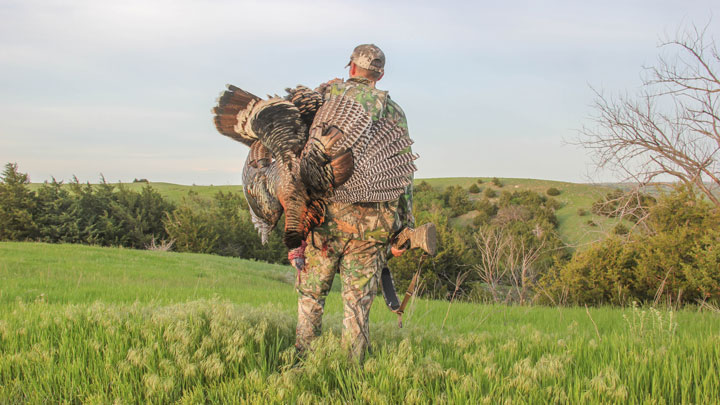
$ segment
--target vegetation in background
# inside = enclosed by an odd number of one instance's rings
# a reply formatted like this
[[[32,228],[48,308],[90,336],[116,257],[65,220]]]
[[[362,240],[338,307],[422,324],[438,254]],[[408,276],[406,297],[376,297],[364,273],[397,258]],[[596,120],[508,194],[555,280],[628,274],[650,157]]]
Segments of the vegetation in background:
[[[602,198],[593,203],[591,209],[594,214],[614,218],[621,218],[636,223],[642,222],[648,215],[651,207],[657,203],[656,199],[651,195],[634,190],[628,191],[624,191],[620,189],[616,189],[607,194]]]
[[[55,180],[44,184],[35,192],[29,190],[27,175],[19,172],[16,165],[7,163],[0,184],[0,240],[34,240],[59,243],[82,243],[106,246],[122,246],[134,248],[145,248],[154,238],[166,240],[167,236],[162,220],[165,213],[175,208],[147,184],[140,192],[130,191],[122,185],[116,186],[103,182],[97,186],[83,185],[76,180],[65,187]]]
[[[456,184],[446,179],[441,187],[433,179],[416,184],[414,206],[417,223],[434,222],[438,227],[439,249],[437,256],[424,258],[419,251],[410,251],[389,263],[401,292],[419,268],[422,275],[421,295],[443,299],[522,303],[625,304],[632,301],[647,302],[672,299],[677,305],[699,301],[717,302],[717,236],[714,231],[718,224],[709,219],[695,222],[681,216],[690,206],[701,207],[706,218],[715,218],[717,210],[687,193],[679,193],[672,209],[665,210],[662,219],[658,217],[660,209],[655,197],[613,191],[594,204],[587,202],[585,206],[594,210],[590,217],[584,207],[568,218],[566,204],[573,197],[566,191],[556,199],[547,196],[548,186],[537,186],[535,190],[521,189],[509,179],[502,193],[491,198],[469,192],[469,186],[478,184],[476,180]],[[15,165],[7,165],[0,186],[0,237],[5,240],[29,240],[143,248],[168,247],[171,241],[176,251],[218,254],[287,264],[279,228],[272,232],[268,245],[262,245],[252,225],[243,195],[218,188],[213,195],[190,192],[172,204],[148,184],[128,185],[61,183],[54,181],[30,189],[26,175],[20,173]],[[572,250],[559,236],[562,217],[565,222],[577,217],[585,227],[596,229],[600,238],[593,244]],[[635,213],[633,221],[622,220],[619,214]],[[670,230],[660,226],[667,223],[679,224]]]
[[[5,166],[0,183],[0,240],[21,240],[29,238],[33,236],[37,230],[33,220],[33,213],[35,209],[36,202],[33,193],[26,188],[29,183],[29,179],[27,175],[19,172],[16,164],[9,163]]]
[[[495,202],[485,197],[471,201],[467,190],[457,186],[450,186],[438,191],[426,182],[422,182],[415,188],[414,207],[417,225],[431,221],[436,224],[439,239],[438,252],[435,257],[424,257],[420,251],[410,251],[398,258],[391,259],[389,264],[400,290],[405,289],[414,273],[420,269],[424,282],[421,295],[442,299],[489,300],[512,302],[527,302],[533,294],[533,286],[538,276],[544,273],[555,261],[554,257],[563,257],[566,253],[556,231],[558,223],[554,213],[558,206],[557,202],[540,194],[529,191],[504,192]],[[500,230],[516,249],[511,252],[506,250],[507,246],[497,247],[504,259],[534,250],[538,255],[532,264],[517,262],[513,264],[504,261],[500,269],[494,269],[499,275],[490,281],[487,277],[487,272],[480,271],[486,259],[478,240],[483,233]],[[474,214],[473,220],[463,226],[452,226],[447,219],[470,213]]]
[[[243,194],[219,191],[209,200],[190,193],[177,205],[167,200],[147,183],[137,192],[122,184],[114,185],[103,181],[97,185],[83,184],[76,180],[68,184],[55,181],[44,183],[34,191],[30,191],[28,176],[19,172],[16,164],[7,164],[0,180],[0,240],[32,240],[54,243],[78,243],[103,246],[120,246],[138,249],[143,249],[165,243],[166,248],[174,243],[176,251],[208,253],[274,262],[286,262],[286,252],[276,231],[272,234],[268,244],[263,246],[250,220]]]
[[[585,250],[577,252],[568,263],[555,268],[548,274],[543,282],[555,302],[625,305],[633,301],[652,303],[662,302],[676,305],[709,301],[720,302],[720,215],[718,210],[694,191],[681,188],[662,197],[649,210],[642,228],[637,227],[635,232],[615,229],[615,234]]]
[[[226,193],[219,191],[210,202],[192,193],[185,197],[176,210],[166,213],[164,223],[169,236],[175,241],[176,250],[183,252],[214,253],[219,255],[249,258],[276,263],[287,263],[287,250],[283,243],[280,228],[276,228],[271,234],[266,245],[262,245],[259,236],[252,223],[244,195],[237,193]]]

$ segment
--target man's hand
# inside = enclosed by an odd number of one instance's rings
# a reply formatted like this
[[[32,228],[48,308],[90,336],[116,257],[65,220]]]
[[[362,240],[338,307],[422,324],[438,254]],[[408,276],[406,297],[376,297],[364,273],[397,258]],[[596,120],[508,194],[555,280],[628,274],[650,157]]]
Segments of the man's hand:
[[[399,249],[393,246],[391,246],[391,252],[393,256],[398,257],[402,255],[407,249]]]
[[[304,271],[305,269],[305,262],[304,258],[299,258],[291,259],[291,265],[298,271]]]
[[[297,248],[293,249],[288,252],[288,259],[293,267],[299,272],[304,271],[305,269],[305,249],[307,245],[306,241],[303,240],[301,246]]]

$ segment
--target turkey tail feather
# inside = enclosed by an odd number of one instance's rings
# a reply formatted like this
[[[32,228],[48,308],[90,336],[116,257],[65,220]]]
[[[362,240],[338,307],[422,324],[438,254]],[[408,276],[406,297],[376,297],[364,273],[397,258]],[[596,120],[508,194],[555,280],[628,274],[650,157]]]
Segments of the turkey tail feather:
[[[299,85],[295,89],[287,88],[285,89],[288,94],[285,99],[293,103],[299,110],[302,118],[306,125],[310,126],[315,118],[315,114],[323,103],[323,98],[320,93],[310,89],[305,86]]]
[[[256,103],[249,112],[247,121],[244,127],[246,131],[255,135],[272,153],[276,158],[289,162],[292,156],[298,155],[307,141],[308,134],[307,127],[302,121],[299,110],[291,103],[279,98],[273,98],[269,100],[262,100]]]
[[[236,126],[238,122],[238,114],[247,108],[250,103],[260,98],[235,86],[228,84],[226,91],[222,92],[216,101],[217,105],[212,110],[214,117],[213,119],[217,130],[222,134],[247,145],[251,146],[255,139],[243,131],[237,131]]]

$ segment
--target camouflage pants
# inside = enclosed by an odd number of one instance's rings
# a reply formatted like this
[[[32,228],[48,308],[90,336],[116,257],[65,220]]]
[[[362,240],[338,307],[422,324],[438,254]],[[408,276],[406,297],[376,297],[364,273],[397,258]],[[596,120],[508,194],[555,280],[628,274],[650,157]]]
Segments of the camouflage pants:
[[[369,343],[369,312],[377,290],[380,271],[385,260],[384,245],[373,241],[366,241],[333,236],[324,236],[316,234],[308,238],[308,245],[305,252],[306,258],[306,269],[299,273],[296,285],[299,295],[296,347],[301,351],[307,349],[313,339],[320,335],[325,299],[331,287],[335,274],[339,272],[342,282],[342,295],[344,310],[342,341],[355,359],[362,360]]]

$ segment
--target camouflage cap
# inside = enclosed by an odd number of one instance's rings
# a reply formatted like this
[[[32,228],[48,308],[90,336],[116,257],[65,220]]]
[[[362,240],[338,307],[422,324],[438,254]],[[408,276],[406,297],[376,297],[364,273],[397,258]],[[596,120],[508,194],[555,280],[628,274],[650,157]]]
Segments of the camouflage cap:
[[[384,73],[385,56],[382,50],[374,44],[362,44],[355,48],[351,56],[350,61],[346,67],[350,66],[350,62],[354,62],[358,66],[365,69],[381,73]]]

